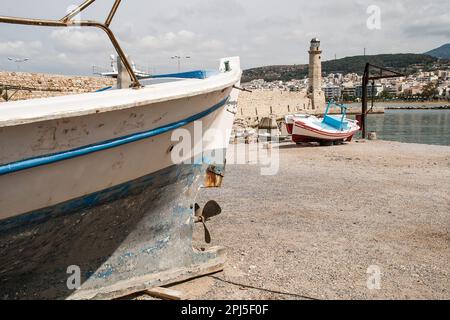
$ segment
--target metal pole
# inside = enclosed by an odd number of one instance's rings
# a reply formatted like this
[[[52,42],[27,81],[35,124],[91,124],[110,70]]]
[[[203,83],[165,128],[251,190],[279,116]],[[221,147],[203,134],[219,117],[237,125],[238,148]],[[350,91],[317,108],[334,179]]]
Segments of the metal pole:
[[[121,59],[131,78],[132,82],[132,86],[133,88],[137,88],[141,87],[140,83],[134,71],[125,54],[113,33],[108,27],[100,23],[96,22],[92,22],[88,21],[89,22],[81,22],[80,24],[81,26],[96,27],[101,29],[107,34]]]
[[[192,57],[188,56],[184,57],[180,56],[174,56],[170,58],[173,59],[177,59],[178,63],[177,62],[178,68],[178,73],[182,72],[181,71],[181,59],[186,58],[184,59],[189,59]]]
[[[371,106],[370,112],[372,112],[374,108],[375,91],[375,80],[373,80],[372,83],[372,91]]]
[[[137,77],[132,67],[109,26],[95,21],[79,21],[75,22],[71,20],[72,18],[92,4],[96,0],[86,0],[85,2],[59,21],[54,20],[32,19],[0,16],[0,23],[40,26],[55,27],[68,27],[76,25],[84,27],[94,27],[102,29],[107,34],[121,59],[132,80],[132,88],[140,88],[141,86]],[[120,0],[116,0],[106,22],[110,23],[118,7]]]
[[[114,17],[121,2],[121,0],[116,0],[105,22],[105,25],[109,27]]]
[[[362,111],[361,118],[362,138],[366,140],[367,134],[367,111],[368,107],[367,105],[368,101],[367,93],[369,78],[369,68],[370,66],[368,62],[365,67],[362,86]]]
[[[62,22],[67,22],[83,11],[85,9],[91,5],[96,0],[87,0],[79,6],[73,10],[60,20]]]

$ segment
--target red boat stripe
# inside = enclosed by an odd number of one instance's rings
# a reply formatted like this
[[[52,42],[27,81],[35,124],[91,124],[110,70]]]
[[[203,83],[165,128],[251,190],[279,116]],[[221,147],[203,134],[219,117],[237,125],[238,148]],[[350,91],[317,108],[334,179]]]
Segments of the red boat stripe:
[[[296,122],[296,126],[300,128],[315,132],[316,133],[328,136],[336,137],[347,136],[353,133],[354,133],[354,131],[350,131],[345,133],[338,133],[334,134],[325,132],[319,130],[303,124],[304,125],[298,124]],[[355,132],[357,131],[356,129]]]

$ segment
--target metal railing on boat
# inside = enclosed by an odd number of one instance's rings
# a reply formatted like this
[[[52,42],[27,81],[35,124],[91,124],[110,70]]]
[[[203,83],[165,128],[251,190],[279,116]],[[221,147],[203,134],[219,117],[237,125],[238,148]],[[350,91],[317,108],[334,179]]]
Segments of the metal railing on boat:
[[[108,36],[127,71],[131,78],[132,82],[131,87],[140,89],[141,85],[136,74],[110,27],[110,25],[116,13],[121,2],[121,0],[115,0],[115,1],[104,23],[87,20],[77,21],[73,20],[78,14],[93,4],[97,0],[86,0],[81,4],[66,15],[66,16],[59,20],[31,19],[14,17],[0,16],[0,23],[37,26],[56,27],[71,27],[75,26],[99,28],[105,32]]]

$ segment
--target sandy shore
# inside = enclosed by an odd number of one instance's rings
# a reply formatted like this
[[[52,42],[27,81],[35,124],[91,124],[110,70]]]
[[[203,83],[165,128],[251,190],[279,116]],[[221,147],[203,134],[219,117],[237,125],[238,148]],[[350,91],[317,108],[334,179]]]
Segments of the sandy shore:
[[[430,146],[376,141],[324,148],[318,147],[299,147],[289,144],[280,148],[281,167],[276,176],[261,176],[258,165],[229,165],[223,189],[202,190],[200,202],[215,198],[224,208],[223,214],[209,223],[214,245],[224,245],[228,251],[228,263],[224,272],[212,277],[203,278],[175,287],[194,299],[301,299],[307,297],[322,299],[450,299],[450,147]],[[368,290],[367,285],[367,268],[373,265],[379,266],[381,273],[381,290]],[[202,246],[202,226],[197,226],[196,245]]]

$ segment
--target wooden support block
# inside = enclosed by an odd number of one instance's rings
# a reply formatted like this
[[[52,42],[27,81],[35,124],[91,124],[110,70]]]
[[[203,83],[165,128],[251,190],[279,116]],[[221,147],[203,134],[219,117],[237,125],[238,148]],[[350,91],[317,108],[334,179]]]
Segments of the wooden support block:
[[[144,293],[152,297],[161,299],[166,300],[184,300],[183,294],[181,292],[166,288],[158,287],[157,287],[145,291]]]
[[[110,286],[106,287],[88,290],[80,289],[66,299],[70,300],[108,300],[122,298],[137,293],[144,292],[150,288],[165,286],[176,283],[178,283],[202,276],[215,273],[223,270],[226,259],[226,254],[224,248],[220,247],[213,247],[204,252],[198,252],[199,256],[204,255],[203,259],[191,266],[181,268],[177,268],[159,273],[155,273],[143,276],[127,279]]]
[[[372,141],[377,140],[377,133],[375,132],[369,132],[368,136],[368,140]]]

